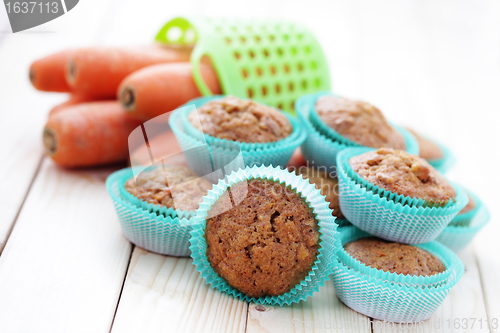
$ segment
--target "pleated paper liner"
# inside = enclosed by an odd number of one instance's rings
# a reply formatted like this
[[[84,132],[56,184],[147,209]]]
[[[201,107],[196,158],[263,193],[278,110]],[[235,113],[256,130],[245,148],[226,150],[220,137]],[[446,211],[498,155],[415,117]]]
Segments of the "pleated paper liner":
[[[460,252],[466,248],[477,234],[490,220],[490,214],[487,208],[477,196],[469,191],[468,192],[476,203],[476,208],[466,213],[457,215],[443,231],[436,240],[456,252]]]
[[[194,216],[196,212],[194,211],[186,211],[172,208],[168,208],[162,205],[150,203],[138,198],[132,194],[127,191],[125,187],[126,182],[133,177],[133,172],[129,173],[123,173],[121,178],[118,180],[119,184],[118,186],[119,192],[122,198],[126,201],[138,207],[150,212],[154,212],[160,215],[160,214],[166,217],[169,216],[173,217],[186,218],[188,219]]]
[[[278,141],[261,143],[245,142],[236,141],[223,139],[204,133],[197,128],[189,121],[188,116],[194,110],[187,108],[182,111],[181,117],[183,128],[188,135],[199,140],[204,140],[207,142],[211,142],[224,143],[231,142],[238,145],[241,150],[249,151],[254,150],[262,150],[268,148],[275,147],[279,145],[285,145],[295,141],[298,137],[302,136],[304,130],[300,123],[294,117],[289,114],[284,114],[290,122],[293,128],[292,133],[287,137]],[[202,97],[192,100],[185,105],[193,105],[198,109],[210,101],[222,99],[227,96],[221,95],[215,95],[217,96]]]
[[[375,319],[391,322],[403,323],[416,322],[428,319],[442,303],[451,289],[463,275],[464,267],[459,258],[451,251],[437,242],[416,245],[424,250],[429,252],[442,261],[446,269],[443,273],[430,276],[411,276],[387,272],[367,266],[355,259],[343,249],[344,244],[371,235],[351,225],[340,229],[342,247],[338,252],[338,259],[332,275],[332,279],[337,295],[342,302],[354,310]]]
[[[429,242],[437,238],[449,223],[468,202],[468,196],[462,188],[450,182],[456,191],[456,198],[444,206],[431,206],[422,199],[409,197],[386,191],[358,176],[349,165],[349,158],[374,150],[370,148],[349,148],[339,153],[337,159],[339,186],[339,199],[342,212],[350,222],[359,228],[378,237],[396,242],[417,244]]]
[[[336,260],[336,254],[339,244],[337,225],[328,204],[318,190],[306,180],[299,176],[279,168],[261,166],[249,168],[232,173],[219,183],[210,191],[201,204],[195,219],[197,223],[193,227],[191,242],[192,257],[196,266],[201,275],[213,288],[242,300],[264,304],[277,305],[296,303],[313,295],[328,280]],[[229,187],[239,182],[252,179],[266,179],[275,181],[288,186],[302,197],[313,211],[319,223],[320,239],[320,247],[318,256],[308,275],[304,279],[288,292],[279,296],[250,297],[233,288],[221,277],[214,271],[206,257],[207,247],[205,236],[205,230],[207,214],[212,206],[220,196],[226,192]]]
[[[211,157],[217,159],[219,166],[225,166],[232,163],[234,164],[238,156],[242,158],[244,166],[265,165],[273,165],[286,166],[296,148],[306,139],[306,133],[299,122],[292,118],[292,125],[297,129],[298,133],[292,140],[284,140],[280,145],[271,145],[263,148],[247,150],[241,149],[238,143],[230,141],[208,142],[203,138],[196,138],[188,134],[183,127],[182,117],[185,110],[182,108],[173,112],[169,120],[170,125],[183,151],[188,151],[194,149],[200,149],[204,147],[206,151],[205,155],[211,155]],[[186,159],[191,169],[195,171],[196,166],[207,160],[204,157],[201,162],[196,154],[187,154]],[[233,167],[232,170],[238,170]]]
[[[443,157],[439,159],[429,160],[428,159],[429,164],[430,164],[442,174],[444,174],[454,165],[456,160],[455,157],[451,151],[445,146],[435,141],[431,140],[432,141],[438,146],[439,146],[441,150],[443,153]]]
[[[301,149],[305,159],[313,166],[323,166],[333,170],[336,166],[336,157],[340,151],[350,147],[361,147],[360,145],[342,136],[326,125],[319,120],[314,121],[313,115],[317,115],[315,108],[315,104],[317,99],[322,96],[336,96],[330,92],[320,92],[315,94],[305,95],[299,98],[296,102],[296,107],[297,113],[309,135],[302,145]],[[396,125],[391,123],[394,128],[404,136],[407,152],[418,155],[419,150],[418,143],[414,136],[404,129]],[[318,128],[319,125],[322,129]]]
[[[131,168],[127,168],[118,171],[109,176],[106,181],[106,185],[108,192],[111,197],[116,210],[123,233],[134,244],[152,252],[174,256],[190,256],[189,244],[190,232],[192,229],[191,220],[184,217],[166,215],[147,209],[145,209],[130,202],[121,195],[120,186],[123,186],[123,179],[128,179],[134,176]]]

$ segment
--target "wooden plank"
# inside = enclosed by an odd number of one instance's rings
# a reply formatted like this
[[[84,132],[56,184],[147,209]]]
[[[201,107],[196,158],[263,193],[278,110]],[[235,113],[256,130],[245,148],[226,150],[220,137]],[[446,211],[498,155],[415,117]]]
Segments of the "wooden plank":
[[[247,303],[216,291],[209,287],[196,270],[191,259],[169,257],[151,253],[136,246],[133,253],[129,270],[111,333],[136,332],[244,332],[247,312]]]
[[[46,159],[31,190],[0,261],[0,332],[109,332],[131,251],[131,245],[121,234],[114,209],[103,183],[110,170],[96,171],[63,171]]]
[[[264,332],[365,332],[371,332],[370,322],[368,318],[354,311],[347,307],[337,298],[331,281],[327,281],[325,286],[320,289],[313,297],[297,304],[293,304],[289,306],[267,306],[250,303],[248,312],[247,329],[247,333]]]
[[[100,33],[98,24],[87,24],[90,17],[94,23],[109,19],[103,15],[111,1],[88,0],[80,3],[74,10],[52,21],[24,32],[6,35],[0,44],[0,72],[4,79],[0,81],[0,150],[4,157],[0,166],[0,182],[10,191],[1,191],[0,196],[0,252],[4,245],[41,160],[43,152],[41,136],[47,114],[51,107],[67,98],[64,94],[47,93],[39,92],[32,88],[28,78],[28,70],[31,63],[36,59],[61,49],[75,47],[90,42]]]

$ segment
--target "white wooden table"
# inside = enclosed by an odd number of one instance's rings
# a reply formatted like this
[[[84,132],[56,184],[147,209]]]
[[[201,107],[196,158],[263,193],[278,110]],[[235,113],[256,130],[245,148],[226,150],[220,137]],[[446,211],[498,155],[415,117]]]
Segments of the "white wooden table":
[[[500,2],[492,0],[461,1],[369,1],[287,1],[255,0],[250,2],[189,0],[177,1],[151,0],[82,0],[71,12],[56,20],[26,32],[10,34],[4,10],[0,10],[0,181],[0,332],[189,332],[200,331],[223,332],[350,331],[363,332],[397,331],[401,332],[480,331],[500,332],[499,328],[487,327],[486,321],[500,320],[500,197],[499,158],[500,126]],[[30,86],[27,73],[29,64],[36,58],[60,49],[95,44],[131,45],[148,43],[167,19],[185,14],[268,16],[286,17],[302,22],[314,31],[327,53],[336,93],[367,100],[380,107],[391,120],[411,126],[451,147],[457,156],[457,164],[448,176],[479,194],[493,213],[491,222],[460,256],[466,267],[466,273],[431,319],[421,325],[386,327],[347,308],[336,298],[331,282],[306,302],[287,307],[258,306],[239,301],[211,289],[201,280],[190,259],[161,256],[133,246],[122,236],[115,211],[104,187],[104,180],[113,169],[70,171],[60,169],[44,156],[41,144],[41,132],[50,107],[65,99],[62,95],[37,92]]]

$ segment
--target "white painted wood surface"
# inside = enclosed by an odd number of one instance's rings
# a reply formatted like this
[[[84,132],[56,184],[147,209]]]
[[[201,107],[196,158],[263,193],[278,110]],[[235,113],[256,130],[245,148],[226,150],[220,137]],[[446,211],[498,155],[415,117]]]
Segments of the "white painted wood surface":
[[[110,170],[69,172],[61,170],[46,158],[42,165],[13,231],[0,259],[0,332],[109,332],[131,251],[131,245],[121,234],[112,203],[104,186],[104,181]]]
[[[0,36],[0,150],[4,158],[0,166],[0,250],[8,238],[7,246],[0,257],[0,332],[231,332],[322,331],[467,332],[499,332],[493,328],[479,330],[478,319],[500,319],[500,242],[496,239],[500,233],[498,206],[500,182],[494,171],[500,160],[495,143],[500,142],[499,98],[500,81],[500,2],[492,0],[474,1],[431,0],[339,1],[309,0],[235,2],[231,0],[145,1],[85,0],[68,14],[30,32]],[[27,76],[28,64],[38,57],[62,48],[87,45],[91,43],[128,45],[149,43],[157,30],[171,17],[191,14],[282,17],[300,21],[314,31],[328,55],[335,93],[374,102],[393,121],[411,126],[451,147],[457,156],[457,164],[448,176],[480,195],[492,212],[492,221],[461,256],[467,268],[466,274],[430,321],[441,321],[444,326],[384,327],[377,322],[354,329],[330,330],[328,324],[349,321],[364,322],[367,318],[345,307],[335,296],[331,283],[306,302],[288,307],[262,307],[237,301],[208,287],[188,260],[166,257],[135,248],[131,255],[131,246],[121,235],[115,213],[102,182],[109,170],[69,172],[58,169],[48,159],[42,160],[41,133],[49,107],[65,98],[59,95],[40,93],[31,88]],[[447,329],[447,319],[477,318],[474,329]],[[22,205],[21,211],[10,238],[9,233]]]

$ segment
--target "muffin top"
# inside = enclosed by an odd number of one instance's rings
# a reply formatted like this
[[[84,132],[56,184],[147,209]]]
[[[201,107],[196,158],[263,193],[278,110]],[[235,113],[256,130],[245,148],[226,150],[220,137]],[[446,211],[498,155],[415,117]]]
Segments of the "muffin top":
[[[409,128],[406,128],[410,133],[414,135],[417,140],[420,149],[419,156],[427,160],[434,160],[443,158],[444,154],[440,147],[433,142],[421,136],[413,130]]]
[[[468,212],[476,208],[476,204],[474,200],[470,195],[471,194],[467,193],[469,200],[468,204],[459,212],[459,214],[463,214]]]
[[[428,205],[446,205],[450,199],[455,198],[456,192],[450,183],[440,175],[438,171],[432,167],[429,163],[419,156],[409,154],[403,151],[386,148],[381,148],[375,151],[372,151],[350,158],[349,163],[352,168],[362,178],[386,190],[414,198],[420,198],[425,200]]]
[[[344,250],[359,261],[370,267],[393,273],[416,276],[430,276],[445,271],[445,266],[438,258],[426,251],[418,247],[410,245],[392,242],[389,242],[373,237],[363,238],[346,244]]]
[[[255,179],[245,182],[241,182],[234,185],[218,199],[209,212],[205,232],[207,243],[207,258],[214,270],[234,288],[251,297],[273,296],[286,293],[307,276],[319,253],[319,227],[311,210],[302,198],[288,187],[269,180]],[[234,208],[231,202],[239,202]]]
[[[363,146],[376,148],[383,147],[387,147],[404,150],[406,149],[405,138],[389,124],[380,110],[374,106],[366,102],[353,100],[331,96],[323,96],[317,99],[315,106],[316,111],[321,120],[327,125],[341,135]]]
[[[197,113],[193,111],[187,116],[192,125],[205,133],[218,138],[242,142],[262,143],[273,142],[286,138],[292,133],[292,125],[286,116],[277,109],[261,104],[249,99],[241,99],[233,96],[229,96],[218,100],[213,100],[198,108]]]
[[[339,200],[338,179],[335,177],[330,177],[326,171],[323,171],[316,168],[308,167],[300,167],[295,170],[296,175],[301,175],[304,179],[308,179],[310,183],[315,185],[316,189],[320,190],[320,193],[325,196],[325,200],[329,203],[329,208],[333,210],[333,216],[335,216],[339,219],[343,219],[345,218],[340,209]]]
[[[208,190],[212,188],[212,184],[205,179],[200,177],[187,167],[183,166],[168,165],[163,167],[159,166],[152,170],[143,172],[138,176],[136,181],[133,177],[126,182],[125,189],[134,196],[149,203],[158,204],[170,208],[188,211],[195,210],[198,208],[203,196],[207,194]]]

